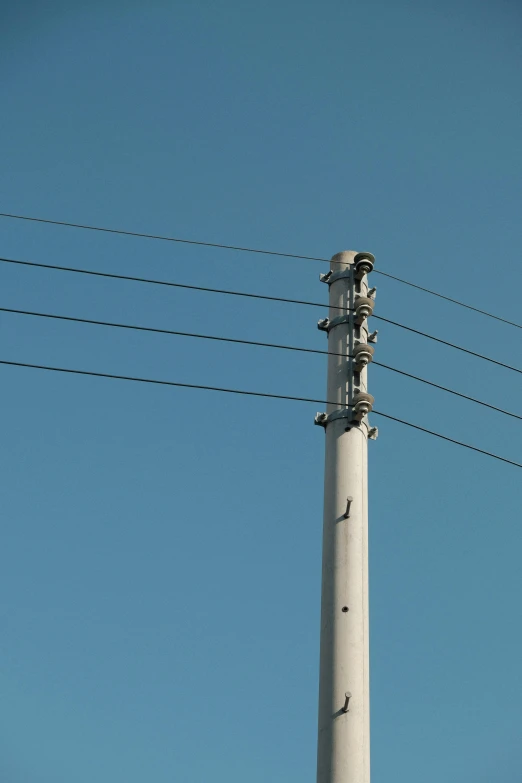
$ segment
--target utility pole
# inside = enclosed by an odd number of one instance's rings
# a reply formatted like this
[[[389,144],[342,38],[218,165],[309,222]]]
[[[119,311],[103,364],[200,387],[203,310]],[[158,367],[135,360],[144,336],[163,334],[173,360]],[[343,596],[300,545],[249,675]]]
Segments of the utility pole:
[[[368,539],[368,438],[375,439],[378,431],[370,426],[367,415],[372,410],[373,398],[367,391],[367,365],[372,359],[377,333],[370,334],[366,318],[373,312],[375,289],[368,290],[367,274],[373,270],[374,260],[373,254],[345,251],[333,256],[329,272],[319,278],[329,286],[329,318],[319,321],[318,328],[328,333],[327,411],[316,415],[315,423],[325,427],[325,459],[320,663],[317,783],[370,783]]]

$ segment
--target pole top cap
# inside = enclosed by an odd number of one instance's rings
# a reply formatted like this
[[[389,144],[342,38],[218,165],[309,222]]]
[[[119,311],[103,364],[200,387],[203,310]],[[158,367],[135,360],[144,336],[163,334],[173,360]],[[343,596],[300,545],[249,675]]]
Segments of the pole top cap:
[[[347,266],[353,264],[355,258],[357,254],[357,251],[350,250],[346,250],[337,253],[331,257],[331,264],[338,264]]]

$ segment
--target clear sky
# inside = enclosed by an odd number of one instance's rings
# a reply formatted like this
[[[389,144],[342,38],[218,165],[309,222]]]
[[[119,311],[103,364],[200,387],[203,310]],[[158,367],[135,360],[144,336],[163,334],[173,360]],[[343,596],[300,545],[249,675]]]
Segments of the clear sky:
[[[1,4],[1,211],[326,257],[345,248],[372,250],[379,268],[520,322],[521,248],[522,114],[520,100],[522,11],[517,0],[417,0],[214,2],[27,2]],[[2,408],[0,436],[1,506],[0,780],[4,783],[314,783],[315,761],[324,436],[312,421],[319,406],[62,375],[1,367]],[[376,417],[380,438],[370,445],[372,783],[519,783],[522,778],[521,703],[521,471]],[[325,395],[325,357],[61,323],[1,313],[0,358],[319,398]],[[118,282],[0,264],[0,305],[325,349],[325,338],[315,327],[325,310]],[[0,218],[1,256],[326,302],[318,277],[325,264],[127,238]],[[521,423],[374,367],[369,381],[378,409],[521,461]],[[521,376],[381,323],[376,359],[521,413]],[[377,276],[377,313],[522,367],[520,331]]]

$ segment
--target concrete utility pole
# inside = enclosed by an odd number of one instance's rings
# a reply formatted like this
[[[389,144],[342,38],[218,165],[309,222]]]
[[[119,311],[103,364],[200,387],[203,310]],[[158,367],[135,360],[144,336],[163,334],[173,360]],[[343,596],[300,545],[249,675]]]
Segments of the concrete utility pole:
[[[320,658],[317,783],[370,783],[369,648],[368,565],[368,479],[367,440],[376,437],[376,428],[371,428],[366,415],[372,410],[373,398],[367,391],[367,365],[372,359],[376,334],[369,334],[367,318],[373,312],[375,289],[368,290],[367,274],[374,268],[373,254],[344,251],[332,257],[330,272],[320,276],[329,287],[329,318],[318,322],[318,327],[328,333],[327,411],[316,415],[315,422],[325,428],[325,467]]]

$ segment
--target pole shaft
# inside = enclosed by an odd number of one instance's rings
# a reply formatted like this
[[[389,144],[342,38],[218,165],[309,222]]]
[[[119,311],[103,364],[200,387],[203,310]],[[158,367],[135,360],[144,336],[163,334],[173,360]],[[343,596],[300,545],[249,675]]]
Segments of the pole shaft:
[[[321,620],[317,783],[370,783],[368,551],[368,515],[367,420],[353,422],[350,417],[334,419],[326,423]],[[368,333],[366,320],[358,327],[351,312],[348,323],[341,323],[330,329],[328,337],[328,365],[327,398],[330,402],[327,413],[352,404],[354,392],[367,391],[366,366],[358,373],[350,357],[357,342],[367,343]],[[356,254],[350,250],[333,257],[331,267],[333,272],[349,271],[349,276],[337,278],[330,286],[330,321],[338,316],[341,308],[353,308],[356,296],[367,296],[368,287],[365,276],[361,281],[355,279],[353,260]]]

